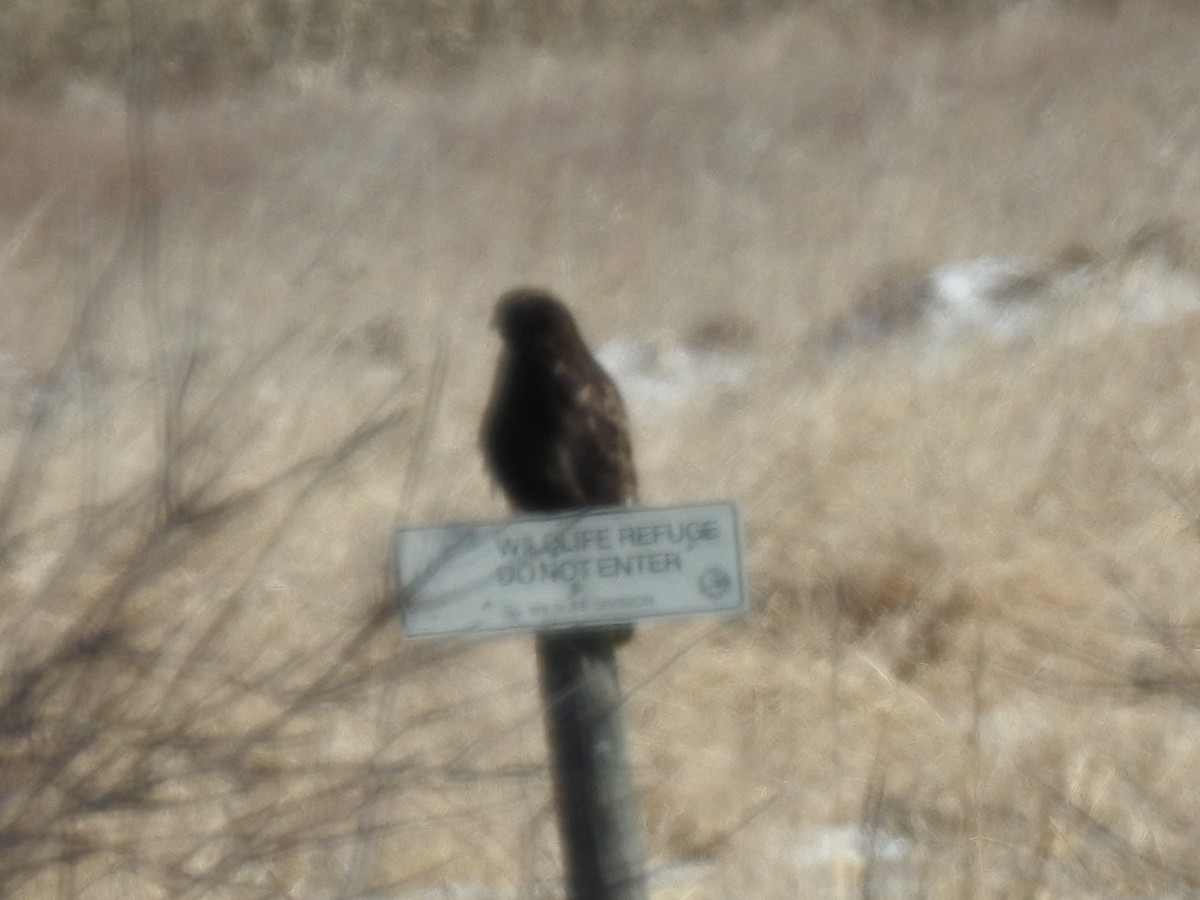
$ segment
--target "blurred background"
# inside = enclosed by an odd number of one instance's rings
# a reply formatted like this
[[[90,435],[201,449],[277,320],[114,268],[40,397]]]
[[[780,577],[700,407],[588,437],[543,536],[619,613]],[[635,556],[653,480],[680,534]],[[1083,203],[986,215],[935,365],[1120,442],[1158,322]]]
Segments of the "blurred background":
[[[530,640],[407,642],[396,622],[387,564],[394,525],[496,518],[508,513],[484,474],[476,436],[499,344],[487,325],[493,300],[515,284],[540,284],[561,294],[628,399],[644,503],[736,500],[745,525],[752,613],[746,620],[646,624],[621,659],[653,897],[1187,897],[1200,890],[1197,756],[1200,384],[1200,19],[1190,3],[1161,0],[509,2],[14,0],[0,5],[0,834],[0,894],[16,897],[560,897],[559,860]]]

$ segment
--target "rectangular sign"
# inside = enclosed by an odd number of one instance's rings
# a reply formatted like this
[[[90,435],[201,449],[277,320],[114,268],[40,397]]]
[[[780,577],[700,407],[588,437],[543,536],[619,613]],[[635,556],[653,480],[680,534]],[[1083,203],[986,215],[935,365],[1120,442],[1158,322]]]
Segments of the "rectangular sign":
[[[741,556],[741,531],[736,508],[731,502],[666,508],[597,508],[562,514],[522,517],[500,522],[398,528],[393,549],[406,634],[414,638],[506,632],[530,632],[607,625],[661,617],[744,613],[747,607]]]

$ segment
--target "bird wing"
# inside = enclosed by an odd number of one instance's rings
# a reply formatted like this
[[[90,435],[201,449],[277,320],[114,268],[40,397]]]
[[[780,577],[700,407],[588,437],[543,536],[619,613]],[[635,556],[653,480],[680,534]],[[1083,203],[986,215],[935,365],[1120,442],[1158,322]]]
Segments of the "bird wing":
[[[583,503],[589,505],[619,505],[636,501],[637,491],[636,476],[626,414],[617,388],[599,366],[595,364],[594,369],[574,378],[571,409],[564,419],[564,432],[559,455],[563,474]]]

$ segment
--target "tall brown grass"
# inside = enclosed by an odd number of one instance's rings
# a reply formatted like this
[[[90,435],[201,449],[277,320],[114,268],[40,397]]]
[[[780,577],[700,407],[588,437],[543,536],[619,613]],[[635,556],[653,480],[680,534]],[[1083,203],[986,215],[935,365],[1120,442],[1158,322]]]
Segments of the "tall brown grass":
[[[240,93],[135,102],[98,82],[72,82],[58,97],[0,102],[0,474],[0,591],[5,639],[0,645],[0,886],[10,896],[416,896],[437,889],[501,896],[555,896],[557,863],[528,643],[408,644],[391,619],[384,567],[392,523],[503,515],[479,465],[474,435],[493,361],[485,319],[493,296],[516,283],[544,282],[572,301],[593,342],[634,335],[664,354],[700,343],[748,366],[746,379],[696,387],[675,405],[631,393],[639,471],[650,503],[732,496],[743,509],[755,612],[746,623],[646,626],[622,662],[658,896],[1185,896],[1196,891],[1196,479],[1197,289],[1196,20],[1164,3],[1103,10],[1028,4],[973,23],[917,25],[867,7],[837,16],[806,9],[657,47],[566,53],[497,46],[457,78],[426,74],[348,90],[340,75],[311,67]],[[1052,271],[1066,249],[1084,273],[1046,296],[1035,332],[1005,343],[981,333],[937,343],[910,309],[884,319],[890,334],[832,341],[844,322],[921,296],[910,288],[935,264],[988,255],[1034,257]]]
[[[264,77],[300,65],[330,65],[349,83],[432,70],[445,74],[472,68],[494,48],[515,44],[580,54],[684,40],[713,30],[763,20],[783,10],[807,8],[837,19],[870,11],[900,22],[954,23],[979,19],[1017,5],[1013,0],[810,0],[798,4],[774,0],[665,0],[653,4],[616,0],[600,3],[575,0],[364,0],[332,4],[323,0],[193,0],[189,2],[138,3],[125,0],[42,0],[12,4],[0,22],[0,91],[41,94],[58,90],[71,78],[91,78],[119,85],[129,76],[133,59],[169,90],[187,94],[256,83]],[[1065,0],[1071,7],[1111,15],[1119,6],[1119,0]]]

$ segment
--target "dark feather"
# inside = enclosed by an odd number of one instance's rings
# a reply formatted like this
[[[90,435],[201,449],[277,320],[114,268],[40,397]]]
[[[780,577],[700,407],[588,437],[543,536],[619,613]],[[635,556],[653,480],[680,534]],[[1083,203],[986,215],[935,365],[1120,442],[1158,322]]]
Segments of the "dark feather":
[[[548,292],[521,288],[503,295],[496,305],[495,321],[504,343],[480,438],[490,471],[514,508],[525,511],[548,512],[584,507],[627,504],[636,501],[637,485],[625,410],[617,388],[586,347],[568,309]]]

